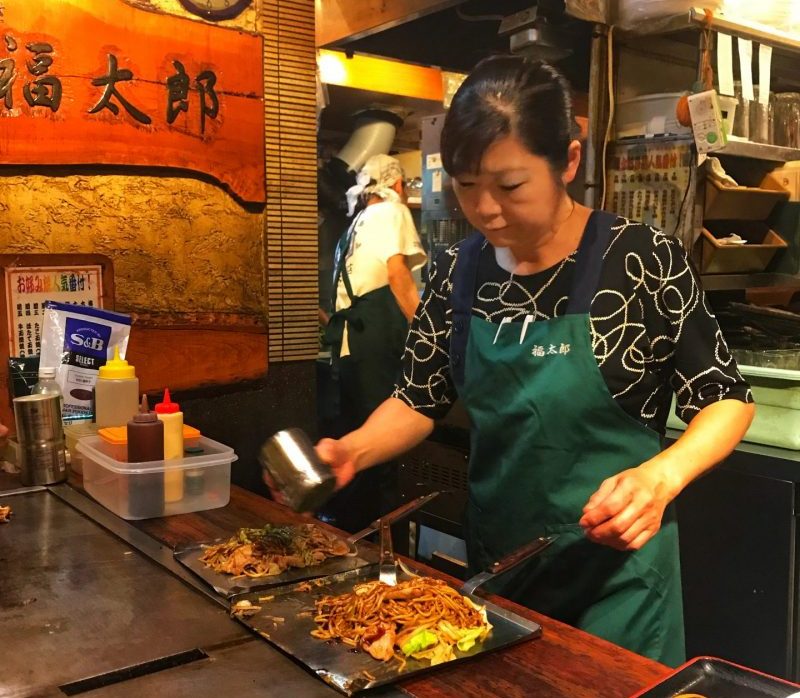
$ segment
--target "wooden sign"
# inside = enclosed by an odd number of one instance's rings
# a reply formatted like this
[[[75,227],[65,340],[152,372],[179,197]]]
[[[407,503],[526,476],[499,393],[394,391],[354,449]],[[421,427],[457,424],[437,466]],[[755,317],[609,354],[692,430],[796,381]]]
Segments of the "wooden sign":
[[[0,164],[103,164],[171,167],[206,173],[229,187],[241,200],[265,202],[265,170],[262,37],[163,14],[136,9],[118,0],[7,0],[0,7]]]

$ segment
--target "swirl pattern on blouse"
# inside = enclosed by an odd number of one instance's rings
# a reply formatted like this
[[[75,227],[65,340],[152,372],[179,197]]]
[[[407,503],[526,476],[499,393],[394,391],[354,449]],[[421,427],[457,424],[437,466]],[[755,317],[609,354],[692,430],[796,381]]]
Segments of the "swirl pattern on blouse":
[[[726,398],[752,402],[750,390],[738,370],[680,242],[651,227],[619,217],[615,223],[590,311],[591,344],[598,366],[613,398],[628,414],[659,433],[664,430],[672,394],[676,395],[676,413],[686,422],[707,405]],[[403,359],[403,372],[394,395],[418,411],[434,419],[442,418],[457,397],[449,368],[449,345],[452,322],[450,300],[453,273],[460,242],[443,252],[431,266],[429,282],[411,327]],[[519,321],[531,315],[534,323],[565,314],[575,268],[576,252],[550,268],[529,276],[512,275],[497,264],[492,246],[484,242],[479,263],[473,315],[495,324],[504,320]]]

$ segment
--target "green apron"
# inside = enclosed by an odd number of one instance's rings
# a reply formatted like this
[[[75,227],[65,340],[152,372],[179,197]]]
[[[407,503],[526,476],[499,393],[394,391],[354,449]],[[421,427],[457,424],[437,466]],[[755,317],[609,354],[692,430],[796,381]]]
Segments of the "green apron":
[[[351,303],[350,307],[333,313],[325,333],[325,338],[332,348],[331,375],[333,387],[329,394],[328,404],[322,406],[326,416],[346,433],[360,427],[374,410],[391,395],[401,370],[401,361],[408,332],[408,323],[388,285],[359,296],[354,295],[346,266],[347,252],[355,240],[357,217],[337,246],[332,305],[333,309],[340,276]],[[348,486],[336,493],[320,512],[330,522],[350,532],[361,530],[384,513],[398,506],[398,474],[396,465],[390,462],[378,465],[358,474]],[[350,354],[344,358],[340,356],[345,324],[347,329]]]
[[[349,356],[359,365],[366,399],[365,418],[392,393],[397,378],[408,329],[408,322],[399,306],[388,284],[360,296],[354,294],[346,266],[348,250],[354,243],[359,214],[337,244],[335,270],[331,307],[335,309],[339,278],[343,281],[351,306],[333,313],[325,331],[325,341],[332,347],[332,359],[335,366],[339,363],[345,325],[348,333]]]
[[[501,577],[489,590],[668,665],[677,666],[685,660],[677,523],[673,505],[667,508],[660,531],[638,552],[619,551],[589,541],[578,524],[583,507],[604,479],[646,461],[661,450],[660,436],[627,414],[612,397],[600,371],[591,343],[589,315],[615,216],[594,211],[584,233],[576,259],[575,274],[565,315],[548,320],[494,324],[472,316],[479,255],[485,239],[477,234],[461,244],[454,272],[452,300],[453,322],[450,350],[451,374],[472,422],[466,531],[470,568],[475,571],[540,535],[559,534],[557,541],[544,553]]]

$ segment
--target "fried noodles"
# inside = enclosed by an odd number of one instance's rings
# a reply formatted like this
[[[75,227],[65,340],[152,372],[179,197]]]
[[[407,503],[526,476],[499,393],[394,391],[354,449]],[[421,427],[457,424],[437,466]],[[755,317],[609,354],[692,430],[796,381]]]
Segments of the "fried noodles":
[[[396,657],[404,667],[408,656],[418,659],[428,659],[432,665],[455,659],[455,648],[466,651],[487,637],[492,627],[487,620],[485,608],[474,603],[441,580],[424,577],[419,577],[390,586],[377,581],[356,585],[352,592],[338,596],[326,596],[316,601],[316,622],[318,627],[310,633],[321,640],[337,639],[350,646],[366,650],[374,658],[385,661]]]
[[[321,527],[313,524],[289,525],[276,525],[268,524],[261,528],[242,528],[226,542],[208,546],[199,559],[208,567],[219,573],[256,578],[277,575],[292,567],[299,568],[321,564],[326,558],[346,555],[350,552],[348,544],[344,541]]]

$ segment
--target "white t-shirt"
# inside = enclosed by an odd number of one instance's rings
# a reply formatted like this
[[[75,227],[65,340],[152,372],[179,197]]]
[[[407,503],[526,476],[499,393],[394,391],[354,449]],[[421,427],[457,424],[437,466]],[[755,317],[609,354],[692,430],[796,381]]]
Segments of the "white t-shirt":
[[[360,214],[351,235],[345,263],[353,294],[358,297],[389,284],[387,261],[398,253],[404,255],[410,271],[416,271],[425,264],[427,258],[409,210],[402,202],[383,201],[367,206]],[[344,283],[340,277],[337,288],[336,311],[343,309],[351,305]],[[349,356],[348,329],[345,325],[340,356]]]
[[[408,267],[412,272],[422,267],[427,259],[409,209],[403,203],[383,201],[366,207],[357,220],[350,241],[345,263],[354,296],[361,296],[388,284],[388,259],[398,254],[406,255]],[[336,311],[350,306],[350,300],[341,277],[337,288]]]

